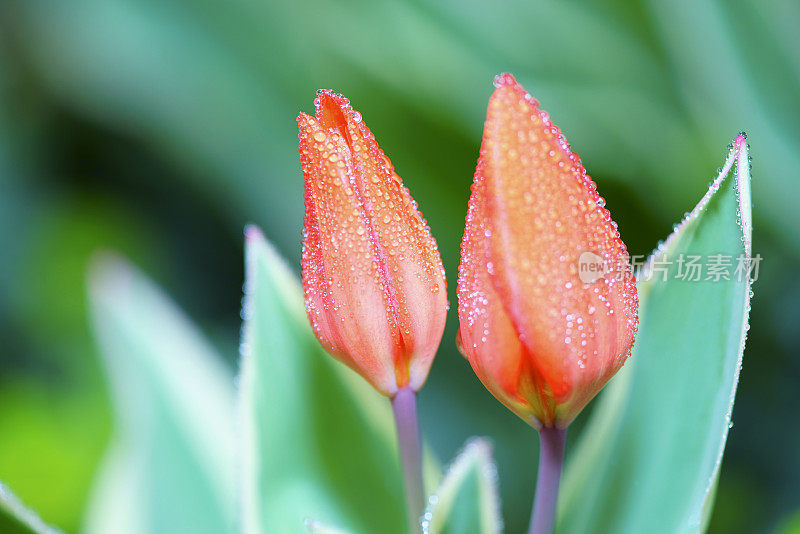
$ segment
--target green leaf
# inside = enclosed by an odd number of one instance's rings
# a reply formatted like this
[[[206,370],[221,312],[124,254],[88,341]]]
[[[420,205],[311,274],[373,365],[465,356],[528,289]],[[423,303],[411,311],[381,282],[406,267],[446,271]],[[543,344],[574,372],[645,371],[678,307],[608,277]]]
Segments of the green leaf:
[[[739,257],[750,258],[751,221],[749,165],[746,144],[739,150],[733,146],[725,165],[704,198],[662,246],[653,254],[643,272],[653,269],[651,278],[639,274],[640,326],[632,357],[604,394],[568,464],[560,500],[558,527],[559,533],[612,532],[619,534],[649,532],[672,533],[700,532],[705,526],[729,428],[748,322],[750,291],[750,276],[733,276]],[[732,257],[730,280],[706,280],[709,271],[703,270],[700,282],[677,279],[679,258],[700,255],[704,265],[717,253]],[[728,176],[736,162],[736,176]],[[666,275],[659,274],[661,266],[667,268]]]
[[[90,533],[132,533],[184,532],[216,534],[232,531],[234,504],[234,433],[235,397],[232,374],[201,334],[165,295],[141,273],[121,259],[105,255],[95,262],[89,280],[93,323],[107,369],[116,413],[116,435],[95,489],[86,529]]]
[[[498,492],[497,470],[492,457],[491,447],[487,441],[482,439],[473,439],[468,443],[449,468],[437,491],[431,496],[423,524],[423,534],[500,534],[503,529]]]
[[[364,534],[379,532],[387,534],[407,532],[403,511],[402,482],[390,404],[360,377],[323,352],[308,323],[298,281],[255,227],[246,230],[246,287],[240,385],[241,419],[243,442],[241,474],[242,524],[246,534],[274,534],[304,532],[304,521],[311,517]]]
[[[58,534],[58,531],[45,524],[38,516],[38,515],[26,507],[12,491],[4,484],[0,482],[0,531],[4,534]]]

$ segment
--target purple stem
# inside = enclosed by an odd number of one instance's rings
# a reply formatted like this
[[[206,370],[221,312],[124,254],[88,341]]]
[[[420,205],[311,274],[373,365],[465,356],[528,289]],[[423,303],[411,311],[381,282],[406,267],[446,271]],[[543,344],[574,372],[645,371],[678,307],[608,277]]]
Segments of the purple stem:
[[[567,429],[562,429],[550,427],[544,427],[539,430],[540,442],[540,455],[533,509],[529,530],[529,534],[552,534],[554,529],[559,485],[563,463]]]
[[[391,402],[393,408],[403,466],[407,516],[409,531],[413,533],[419,532],[420,519],[424,512],[425,502],[422,477],[422,467],[421,444],[416,406],[416,393],[408,387],[399,390]]]

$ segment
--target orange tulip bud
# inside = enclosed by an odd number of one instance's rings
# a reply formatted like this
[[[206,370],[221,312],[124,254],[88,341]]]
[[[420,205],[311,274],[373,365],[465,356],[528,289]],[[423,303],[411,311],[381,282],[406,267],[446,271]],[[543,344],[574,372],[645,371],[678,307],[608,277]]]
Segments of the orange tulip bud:
[[[625,246],[594,184],[558,129],[530,95],[508,73],[495,78],[496,89],[490,99],[477,169],[474,177],[463,243],[458,285],[460,330],[458,344],[484,386],[511,410],[535,427],[566,427],[624,363],[632,346],[638,324],[638,297]]]
[[[358,113],[343,96],[327,91],[320,91],[315,102],[315,118],[303,113],[298,116],[300,160],[305,181],[305,211],[302,272],[307,314],[319,341],[329,352],[359,373],[384,395],[393,396],[400,388],[409,387],[415,391],[423,385],[442,336],[447,309],[446,280],[436,242],[409,192]]]

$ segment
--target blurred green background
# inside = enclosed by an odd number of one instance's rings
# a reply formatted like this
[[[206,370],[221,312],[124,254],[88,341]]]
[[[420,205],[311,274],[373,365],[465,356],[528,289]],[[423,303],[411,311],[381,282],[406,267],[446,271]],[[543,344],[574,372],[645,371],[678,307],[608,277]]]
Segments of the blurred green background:
[[[133,259],[177,299],[236,367],[242,275],[242,227],[255,221],[293,264],[298,266],[303,205],[295,120],[298,111],[312,112],[315,89],[325,86],[346,94],[361,113],[421,206],[440,244],[453,305],[461,232],[493,74],[512,71],[559,124],[597,182],[632,254],[648,254],[704,193],[732,138],[744,129],[752,146],[755,250],[764,257],[755,291],[747,350],[710,531],[716,533],[773,532],[800,508],[800,198],[800,3],[793,0],[624,0],[528,2],[402,1],[130,0],[0,0],[0,417],[0,477],[48,521],[72,533],[81,527],[83,505],[111,429],[109,402],[87,320],[84,281],[87,261],[95,249],[114,248]],[[469,435],[488,435],[495,441],[508,533],[519,532],[526,523],[535,474],[536,434],[487,394],[455,349],[456,314],[452,311],[442,347],[420,401],[423,431],[443,459],[450,458]]]

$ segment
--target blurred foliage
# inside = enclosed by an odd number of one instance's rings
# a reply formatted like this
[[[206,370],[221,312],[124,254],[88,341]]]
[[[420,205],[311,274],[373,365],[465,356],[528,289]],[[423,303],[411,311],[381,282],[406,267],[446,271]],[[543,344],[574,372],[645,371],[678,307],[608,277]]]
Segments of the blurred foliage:
[[[800,534],[800,512],[797,512],[787,519],[781,523],[779,527],[776,531],[776,534]]]
[[[710,532],[770,532],[800,504],[800,397],[800,331],[795,325],[800,312],[800,152],[800,40],[796,30],[800,4],[787,0],[685,0],[513,1],[503,2],[345,1],[165,0],[2,0],[0,8],[0,332],[0,477],[48,521],[72,532],[80,526],[83,503],[109,435],[109,405],[87,328],[83,274],[92,249],[117,248],[156,278],[201,325],[230,363],[236,359],[242,276],[241,228],[250,221],[260,224],[284,256],[297,263],[303,207],[294,118],[299,110],[310,111],[315,89],[328,86],[347,95],[363,115],[422,208],[440,244],[453,304],[459,245],[492,75],[511,70],[558,122],[598,184],[632,254],[647,254],[703,193],[731,138],[740,130],[748,131],[753,156],[755,251],[765,257],[756,286],[749,341]],[[423,429],[441,458],[450,458],[469,435],[489,435],[494,441],[508,532],[522,530],[529,506],[535,472],[536,436],[487,394],[454,348],[455,316],[452,312],[441,350],[420,401]]]
[[[59,533],[47,525],[32,511],[25,506],[13,492],[4,485],[0,483],[0,531],[6,534],[57,534]]]
[[[226,532],[234,522],[235,499],[236,413],[233,374],[193,324],[146,278],[120,258],[106,252],[97,256],[92,265],[89,281],[92,323],[109,377],[116,422],[113,443],[105,457],[84,522],[86,534],[181,532],[216,534]]]

